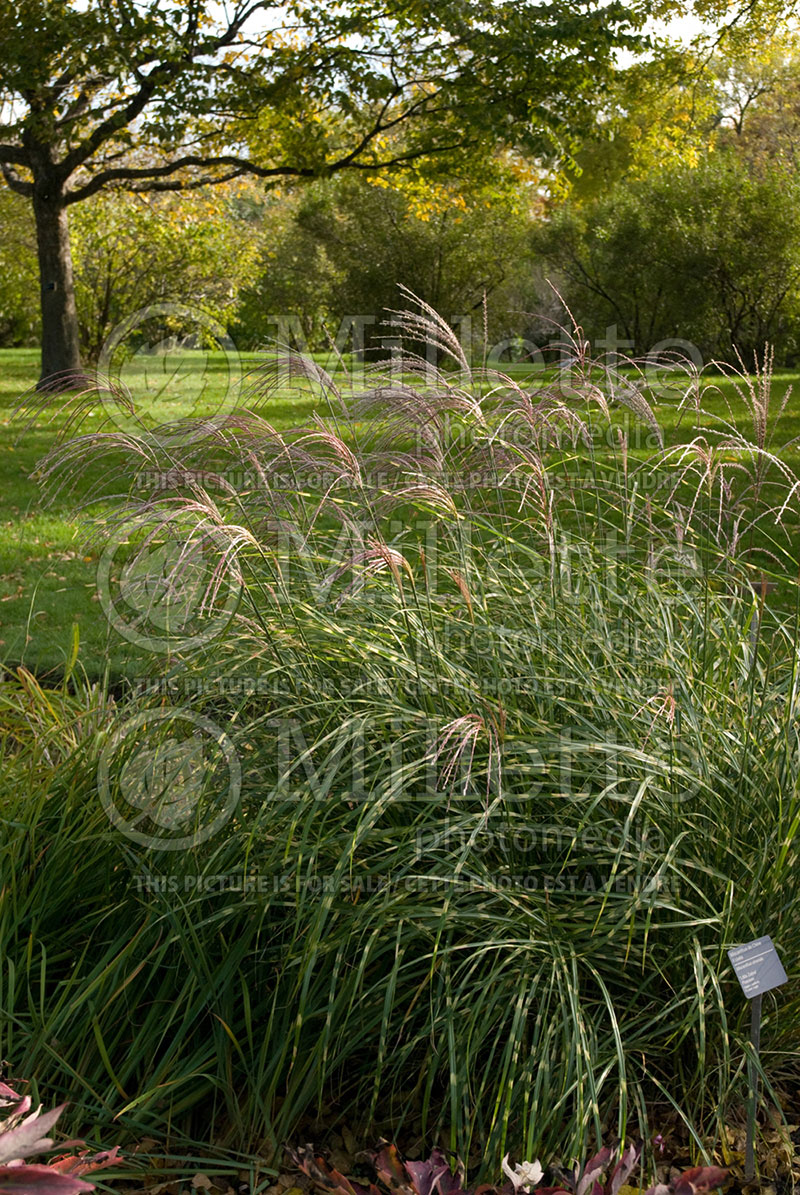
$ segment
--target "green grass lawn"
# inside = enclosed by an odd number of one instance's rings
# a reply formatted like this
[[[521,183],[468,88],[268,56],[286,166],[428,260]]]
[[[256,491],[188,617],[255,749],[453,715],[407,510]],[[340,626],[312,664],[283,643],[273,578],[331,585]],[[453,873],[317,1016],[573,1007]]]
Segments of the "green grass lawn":
[[[86,544],[91,530],[77,507],[81,494],[62,494],[46,504],[38,483],[30,477],[38,462],[52,446],[69,421],[66,412],[55,406],[38,414],[33,425],[28,414],[11,418],[22,396],[35,383],[38,372],[37,350],[1,350],[0,355],[0,661],[7,669],[21,664],[39,674],[61,670],[69,655],[74,623],[79,627],[81,663],[91,678],[102,676],[108,664],[111,676],[138,674],[149,661],[109,627],[100,609],[97,594],[98,547]],[[207,373],[203,391],[188,377],[161,390],[145,377],[135,395],[144,400],[141,409],[147,423],[165,422],[189,415],[207,414],[217,409],[225,396],[229,373],[223,354],[197,355]],[[314,404],[295,393],[274,399],[269,416],[277,428],[286,429],[308,418]],[[96,430],[104,419],[103,411],[87,414],[78,433]],[[259,360],[254,354],[243,359],[243,370],[252,369]],[[96,480],[101,470],[87,469],[86,483]]]
[[[90,530],[78,507],[81,491],[62,493],[46,503],[37,481],[31,478],[37,462],[51,448],[68,423],[66,400],[57,399],[47,411],[11,417],[23,394],[33,386],[37,377],[38,351],[32,350],[0,350],[0,663],[7,668],[23,665],[40,675],[61,672],[78,626],[81,664],[91,678],[102,677],[108,667],[110,677],[140,675],[152,662],[141,650],[127,643],[108,625],[99,604],[97,589],[98,547],[87,543]],[[202,378],[192,372],[191,355],[184,354],[182,372],[177,378],[168,373],[165,361],[154,358],[128,380],[143,419],[149,426],[186,416],[210,414],[231,403],[238,383],[224,354],[195,354]],[[270,398],[266,417],[280,431],[302,424],[314,411],[314,401],[300,389],[280,392]],[[674,394],[661,401],[656,411],[667,445],[687,442],[695,433],[689,413],[678,419]],[[721,394],[708,394],[708,407],[717,415],[726,416],[726,400],[732,404],[736,425],[752,436],[749,414],[729,381],[721,381]],[[788,404],[775,438],[776,448],[800,436],[800,391]],[[800,375],[785,373],[774,377],[773,402],[776,408],[787,386],[798,383]],[[106,414],[100,409],[85,413],[82,425],[71,434],[97,430]],[[641,459],[650,451],[644,427],[639,435],[631,435],[631,456]],[[781,456],[800,473],[800,452],[796,443]],[[99,480],[106,465],[88,465],[84,484]],[[259,355],[242,355],[242,376],[259,364]],[[509,370],[520,379],[527,377],[525,366],[512,366]]]

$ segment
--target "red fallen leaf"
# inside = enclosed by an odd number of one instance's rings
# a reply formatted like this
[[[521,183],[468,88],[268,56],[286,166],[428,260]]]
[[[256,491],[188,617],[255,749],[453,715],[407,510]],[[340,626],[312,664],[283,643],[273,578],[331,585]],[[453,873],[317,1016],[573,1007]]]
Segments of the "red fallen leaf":
[[[90,1150],[84,1150],[76,1155],[60,1155],[52,1159],[47,1168],[56,1170],[60,1173],[76,1176],[114,1166],[120,1159],[119,1146],[115,1146],[111,1150],[90,1154]]]
[[[458,1173],[453,1174],[443,1152],[437,1148],[431,1152],[430,1161],[436,1168],[432,1191],[442,1195],[466,1195],[462,1188],[463,1170],[459,1161]]]
[[[426,1161],[405,1161],[405,1167],[411,1177],[414,1189],[420,1195],[431,1195],[437,1174],[437,1168],[430,1159]],[[441,1168],[448,1169],[446,1160]],[[377,1169],[377,1160],[375,1164]]]
[[[381,1142],[380,1149],[370,1155],[378,1176],[390,1190],[402,1195],[430,1195],[433,1179],[433,1167],[428,1163],[412,1163],[404,1165],[395,1146],[387,1142]]]
[[[94,1191],[93,1185],[71,1175],[63,1174],[45,1165],[33,1164],[16,1166],[0,1166],[0,1195],[78,1195],[83,1192]]]
[[[604,1191],[604,1195],[617,1195],[621,1187],[626,1184],[629,1177],[638,1166],[642,1150],[642,1143],[628,1147],[621,1155],[608,1179]]]
[[[590,1189],[593,1195],[602,1195],[602,1185],[598,1181],[609,1165],[613,1156],[613,1151],[606,1145],[596,1154],[587,1161],[582,1174],[578,1177],[577,1172],[574,1173],[576,1195],[586,1195]]]
[[[454,1175],[444,1153],[438,1146],[433,1149],[427,1161],[403,1161],[394,1145],[382,1141],[380,1149],[369,1154],[378,1176],[395,1195],[465,1195],[462,1188],[463,1169]]]
[[[308,1144],[304,1147],[299,1147],[296,1151],[287,1146],[286,1151],[293,1163],[310,1178],[318,1186],[324,1190],[342,1195],[381,1195],[374,1183],[366,1186],[353,1182],[329,1166],[321,1155],[315,1155],[312,1144]]]
[[[29,1115],[14,1128],[3,1130],[0,1134],[0,1162],[4,1163],[48,1150],[52,1147],[54,1141],[45,1135],[55,1124],[66,1106],[63,1104],[45,1113],[36,1112]]]
[[[707,1190],[712,1187],[719,1187],[727,1178],[729,1173],[727,1169],[712,1166],[710,1167],[695,1167],[683,1172],[673,1185],[674,1195],[693,1195],[697,1192]]]
[[[648,1189],[645,1195],[697,1195],[697,1192],[706,1191],[713,1187],[718,1187],[727,1180],[730,1172],[726,1169],[713,1166],[709,1167],[694,1167],[685,1171],[669,1185],[663,1184],[658,1184]]]

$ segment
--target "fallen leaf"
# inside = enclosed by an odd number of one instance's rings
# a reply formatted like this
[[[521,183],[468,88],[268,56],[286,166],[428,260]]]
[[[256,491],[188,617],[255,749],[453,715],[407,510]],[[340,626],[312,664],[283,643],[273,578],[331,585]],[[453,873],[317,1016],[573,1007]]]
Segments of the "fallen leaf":
[[[357,1143],[355,1138],[350,1130],[347,1126],[342,1126],[342,1135],[345,1148],[350,1155],[354,1155],[357,1151]]]

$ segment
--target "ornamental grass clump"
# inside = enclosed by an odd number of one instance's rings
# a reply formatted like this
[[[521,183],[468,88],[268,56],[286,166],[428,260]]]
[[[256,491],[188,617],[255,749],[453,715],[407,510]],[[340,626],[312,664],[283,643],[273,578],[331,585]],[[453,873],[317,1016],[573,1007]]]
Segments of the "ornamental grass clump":
[[[748,1014],[726,956],[727,947],[770,932],[789,966],[800,950],[795,837],[800,824],[798,714],[797,486],[788,464],[763,442],[733,446],[703,411],[702,385],[689,366],[594,362],[576,331],[570,365],[524,384],[509,373],[470,368],[455,335],[424,303],[397,317],[401,334],[427,334],[452,367],[400,354],[352,393],[346,377],[293,354],[256,370],[237,406],[219,417],[136,434],[109,428],[64,442],[41,468],[50,491],[74,483],[81,460],[107,453],[108,470],[89,498],[104,502],[98,538],[131,526],[130,567],[166,536],[209,564],[200,603],[213,612],[223,593],[236,595],[216,636],[154,657],[153,691],[115,714],[56,771],[27,831],[44,848],[31,867],[27,836],[10,834],[5,851],[12,884],[0,946],[17,968],[3,1050],[33,1068],[57,1039],[56,1065],[99,1117],[111,1110],[133,1132],[203,1135],[211,1115],[221,1144],[273,1151],[315,1110],[395,1132],[402,1126],[495,1168],[510,1148],[525,1158],[577,1154],[610,1130],[620,1142],[656,1108],[681,1120],[702,1163],[743,1098]],[[240,792],[221,830],[179,852],[149,847],[111,824],[97,792],[98,760],[122,718],[149,716],[155,736],[170,707],[212,720],[233,742],[241,771]],[[764,1099],[778,1103],[796,1065],[800,1000],[792,983],[764,1002]],[[293,386],[318,395],[314,422],[281,435],[270,423],[270,401]],[[696,426],[691,459],[663,439],[661,425],[689,395]],[[135,827],[159,824],[155,793],[137,808]],[[124,797],[124,777],[104,777],[112,803]],[[109,517],[109,493],[127,494]]]

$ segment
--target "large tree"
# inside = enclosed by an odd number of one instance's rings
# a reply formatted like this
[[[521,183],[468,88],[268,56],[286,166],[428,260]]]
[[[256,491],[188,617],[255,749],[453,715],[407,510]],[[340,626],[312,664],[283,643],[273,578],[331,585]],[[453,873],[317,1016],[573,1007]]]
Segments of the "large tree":
[[[503,142],[563,159],[571,152],[573,136],[612,70],[617,46],[634,46],[646,6],[637,0],[397,0],[352,0],[322,4],[297,0],[281,5],[255,0],[0,0],[0,168],[7,187],[32,201],[36,227],[42,310],[42,380],[81,368],[68,227],[69,208],[104,189],[177,190],[251,174],[267,179],[328,175],[346,169],[373,171],[425,160],[453,160],[465,146]]]

